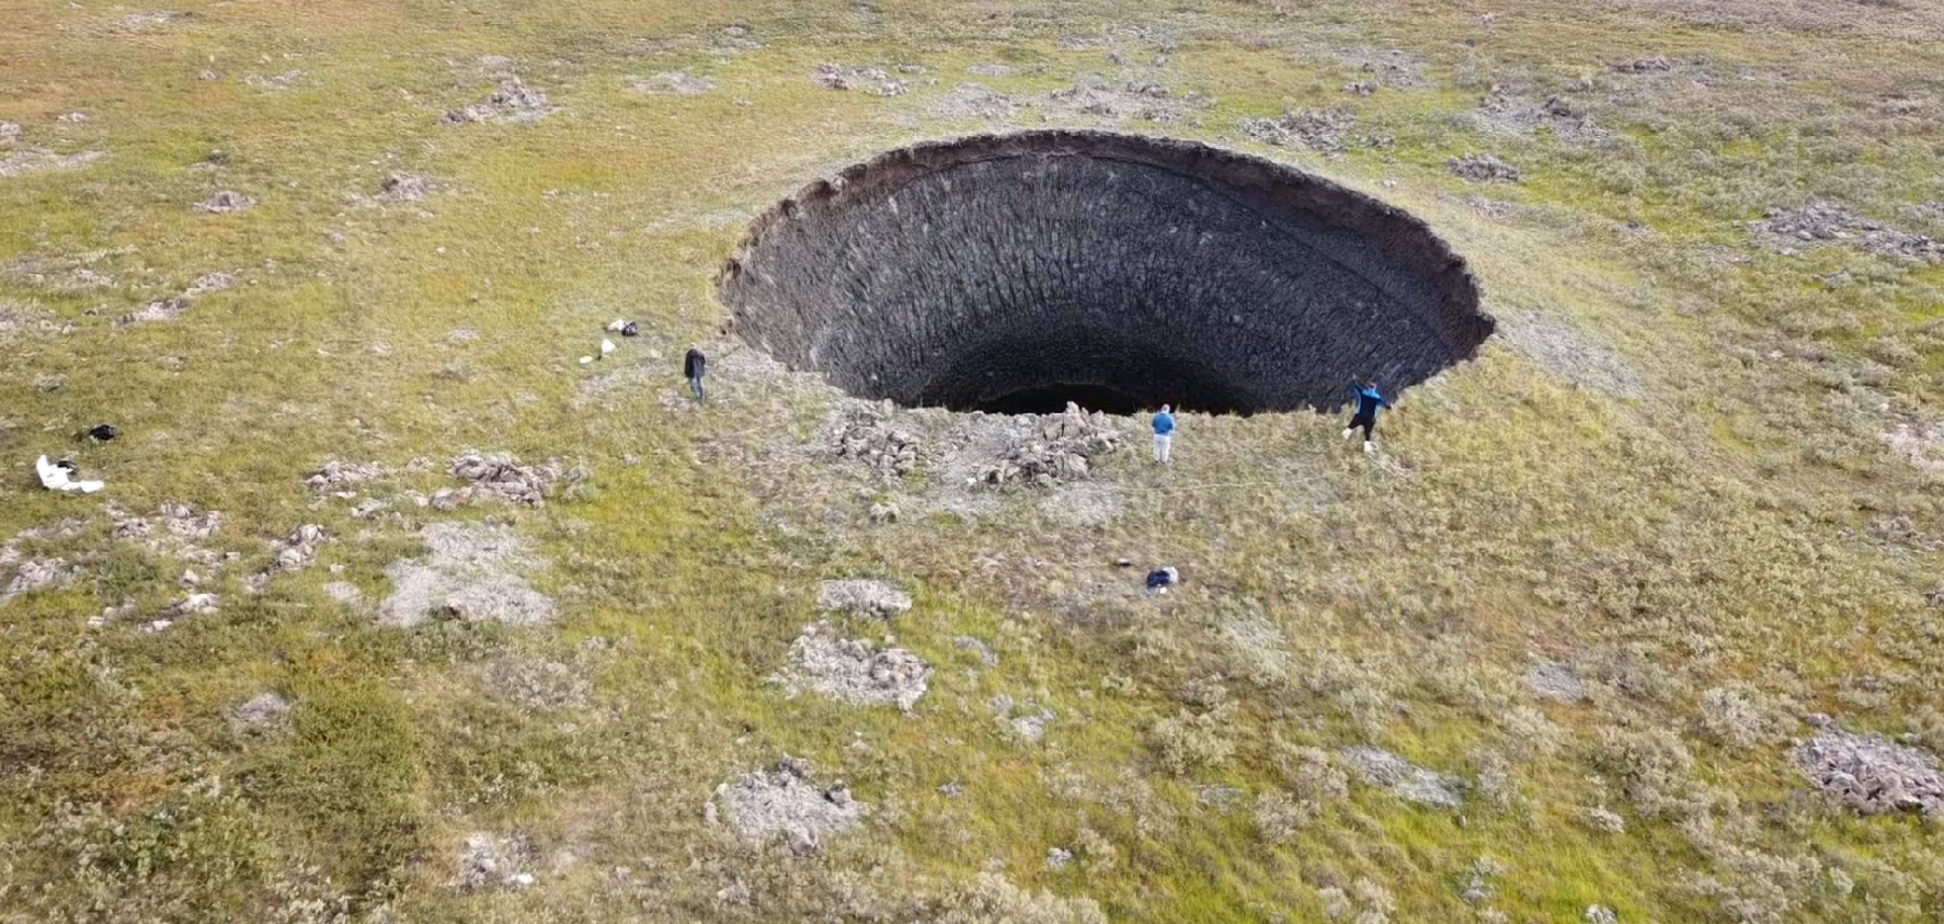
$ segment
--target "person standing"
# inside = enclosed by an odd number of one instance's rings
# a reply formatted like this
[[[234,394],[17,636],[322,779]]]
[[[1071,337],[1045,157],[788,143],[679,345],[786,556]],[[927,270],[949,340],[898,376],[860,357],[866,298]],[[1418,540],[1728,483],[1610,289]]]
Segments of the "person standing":
[[[707,364],[707,358],[698,348],[692,347],[686,353],[684,361],[684,374],[696,399],[700,401],[705,401],[704,380]]]
[[[1170,405],[1164,404],[1154,417],[1152,423],[1154,438],[1154,461],[1158,464],[1166,464],[1170,461],[1172,439],[1175,429],[1175,422]]]
[[[1357,402],[1357,409],[1349,424],[1343,431],[1343,438],[1348,440],[1356,430],[1362,428],[1364,435],[1363,449],[1367,453],[1374,453],[1374,431],[1379,410],[1391,407],[1378,390],[1374,380],[1365,380],[1362,385],[1353,387]]]

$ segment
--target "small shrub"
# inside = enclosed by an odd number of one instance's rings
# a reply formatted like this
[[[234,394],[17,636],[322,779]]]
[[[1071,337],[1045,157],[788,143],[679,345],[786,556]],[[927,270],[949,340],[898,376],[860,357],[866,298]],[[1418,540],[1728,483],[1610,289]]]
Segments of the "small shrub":
[[[1149,743],[1164,768],[1175,775],[1184,775],[1191,770],[1217,766],[1223,763],[1233,754],[1235,747],[1226,727],[1234,707],[1226,705],[1209,712],[1197,715],[1184,710],[1174,717],[1158,721],[1149,733]]]

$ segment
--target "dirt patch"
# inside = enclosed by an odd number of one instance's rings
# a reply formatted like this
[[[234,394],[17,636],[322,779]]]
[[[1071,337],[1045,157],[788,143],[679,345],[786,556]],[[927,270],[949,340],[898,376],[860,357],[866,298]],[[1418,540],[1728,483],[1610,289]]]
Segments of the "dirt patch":
[[[51,151],[36,149],[29,149],[14,152],[0,158],[0,179],[17,177],[35,173],[73,169],[90,165],[105,156],[101,151],[81,151],[63,155]]]
[[[426,558],[395,562],[386,570],[394,591],[380,606],[380,622],[392,626],[413,626],[435,617],[456,618],[471,622],[494,621],[515,625],[528,625],[548,622],[556,615],[553,601],[532,588],[518,572],[544,569],[529,540],[508,527],[450,522],[428,524],[419,534],[430,549]]]
[[[1356,125],[1356,116],[1342,109],[1305,109],[1289,111],[1280,117],[1271,119],[1243,119],[1240,127],[1247,136],[1274,146],[1298,145],[1320,151],[1331,152],[1344,150],[1346,134]]]
[[[656,74],[646,78],[632,78],[629,83],[635,91],[653,95],[697,96],[713,92],[717,86],[714,78],[693,76],[683,70]]]
[[[1451,158],[1446,164],[1452,174],[1469,182],[1521,182],[1522,176],[1520,170],[1492,155],[1469,153],[1460,157]]]
[[[273,692],[264,692],[253,697],[236,708],[231,715],[231,727],[240,737],[262,737],[288,728],[288,717],[293,707],[289,701]]]
[[[415,174],[400,172],[393,172],[380,182],[379,198],[389,203],[404,203],[422,201],[432,192],[432,184],[427,178]]]
[[[1878,735],[1858,736],[1827,727],[1809,741],[1798,746],[1793,753],[1794,760],[1817,788],[1833,796],[1860,813],[1868,815],[1899,811],[1919,812],[1934,816],[1944,811],[1944,776],[1939,775],[1937,757],[1924,751],[1894,743]]]
[[[1834,202],[1817,200],[1797,209],[1770,209],[1762,219],[1748,222],[1749,229],[1771,249],[1787,254],[1793,253],[1796,246],[1844,244],[1879,256],[1928,263],[1944,263],[1944,241],[1902,231],[1857,214]]]
[[[1546,371],[1577,386],[1627,399],[1639,398],[1643,393],[1643,385],[1631,366],[1614,351],[1562,317],[1529,315],[1508,317],[1499,329],[1507,341]]]
[[[1585,701],[1588,697],[1587,687],[1574,668],[1567,664],[1558,662],[1540,661],[1533,664],[1527,672],[1527,681],[1533,692],[1543,698],[1566,703],[1577,703]]]
[[[1198,93],[1179,93],[1170,86],[1139,77],[1116,79],[1097,74],[1084,73],[1076,75],[1072,86],[1048,93],[1046,104],[1049,113],[1066,117],[1087,116],[1114,121],[1133,119],[1152,123],[1171,124],[1177,123],[1198,124],[1196,113],[1212,108],[1214,101]]]
[[[1585,110],[1556,95],[1541,102],[1522,96],[1500,91],[1482,99],[1475,115],[1482,129],[1488,132],[1526,135],[1542,130],[1550,132],[1563,143],[1589,145],[1604,143],[1612,138],[1612,133],[1598,124]]]
[[[545,93],[528,87],[518,76],[508,76],[483,103],[445,112],[438,122],[449,125],[506,122],[520,124],[535,122],[559,111],[559,107],[551,106]]]
[[[1404,90],[1423,89],[1431,85],[1426,76],[1426,61],[1415,53],[1398,49],[1384,49],[1366,46],[1336,51],[1336,57],[1347,66],[1357,69],[1367,75],[1366,81],[1391,89]]]
[[[715,794],[728,815],[728,823],[741,837],[764,842],[781,835],[788,837],[792,848],[803,854],[817,849],[825,837],[856,827],[871,811],[870,806],[853,798],[849,790],[840,784],[825,787],[813,781],[809,761],[785,757],[774,770],[755,770],[733,782],[720,785]]]
[[[1043,493],[1038,500],[1039,509],[1048,519],[1070,528],[1089,529],[1107,525],[1120,517],[1125,506],[1120,489],[1115,485],[1099,479],[1063,485],[1056,490]]]
[[[868,618],[888,619],[908,613],[914,603],[910,595],[886,583],[867,579],[824,580],[819,589],[819,606],[827,612],[844,612]]]
[[[1944,422],[1925,425],[1904,422],[1894,430],[1878,434],[1890,448],[1916,466],[1934,471],[1944,472]]]
[[[832,63],[817,65],[812,78],[818,85],[833,91],[858,91],[867,95],[883,97],[899,96],[909,92],[910,86],[907,81],[897,79],[880,67],[849,67]]]
[[[1360,745],[1343,748],[1339,753],[1351,770],[1367,783],[1387,791],[1404,800],[1432,808],[1454,810],[1463,806],[1465,783],[1456,776],[1439,773],[1411,763],[1385,750],[1371,746]]]
[[[934,116],[945,119],[981,119],[995,121],[1007,121],[1015,119],[1028,104],[1010,95],[995,92],[980,84],[962,84],[932,102],[929,109]]]
[[[257,204],[255,198],[232,191],[220,191],[208,199],[193,205],[194,211],[206,214],[233,214],[248,210]]]
[[[907,713],[926,692],[932,669],[910,651],[894,648],[878,651],[865,641],[836,638],[833,627],[823,623],[807,627],[793,643],[784,668],[771,679],[793,697],[807,691],[856,706],[895,705]]]

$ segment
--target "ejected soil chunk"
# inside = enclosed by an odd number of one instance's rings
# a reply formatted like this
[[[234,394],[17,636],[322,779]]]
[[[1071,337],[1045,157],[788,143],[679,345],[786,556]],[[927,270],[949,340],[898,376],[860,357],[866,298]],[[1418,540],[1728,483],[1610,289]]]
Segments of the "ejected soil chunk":
[[[932,669],[909,650],[894,648],[877,651],[867,642],[835,637],[833,627],[822,624],[806,628],[803,634],[793,642],[786,666],[772,679],[793,697],[807,691],[855,706],[893,705],[908,713],[927,690]]]
[[[826,611],[842,611],[869,617],[886,619],[908,613],[914,603],[910,595],[886,583],[866,579],[824,580],[819,591],[819,606]]]
[[[1401,799],[1431,808],[1456,809],[1462,806],[1464,798],[1464,785],[1461,779],[1413,764],[1387,751],[1373,746],[1360,745],[1343,748],[1339,753],[1351,770],[1367,783],[1387,791]]]
[[[1101,132],[1039,131],[924,144],[888,153],[811,185],[762,216],[717,280],[741,336],[795,368],[814,371],[855,396],[921,406],[1012,414],[1061,412],[1069,404],[1125,415],[1169,404],[1191,410],[1244,413],[1342,405],[1351,379],[1367,376],[1401,389],[1471,356],[1494,328],[1466,265],[1419,220],[1381,202],[1288,167],[1195,143]]]
[[[1815,785],[1864,815],[1909,810],[1934,815],[1944,811],[1944,776],[1939,773],[1937,758],[1928,753],[1891,742],[1878,735],[1859,736],[1828,728],[1794,750],[1794,759]]]
[[[820,846],[823,837],[855,826],[870,812],[870,806],[854,799],[848,789],[840,785],[823,786],[813,782],[811,768],[806,760],[785,757],[774,771],[758,770],[717,788],[717,795],[733,829],[748,840],[763,841],[784,834],[797,852],[809,852]],[[709,808],[709,818],[715,819],[714,805]]]

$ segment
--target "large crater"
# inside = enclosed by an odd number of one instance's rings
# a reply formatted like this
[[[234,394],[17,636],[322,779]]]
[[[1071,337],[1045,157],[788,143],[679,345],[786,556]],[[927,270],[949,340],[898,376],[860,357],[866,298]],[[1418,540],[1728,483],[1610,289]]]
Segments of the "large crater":
[[[905,404],[1010,413],[1055,411],[1071,399],[1090,409],[1126,414],[1167,403],[1192,410],[1241,413],[1339,407],[1354,380],[1373,377],[1388,394],[1471,357],[1495,327],[1464,264],[1421,220],[1366,196],[1282,165],[1190,142],[1097,132],[1041,131],[922,144],[890,152],[807,187],[762,215],[717,280],[740,336],[797,369],[815,370],[851,394]]]

